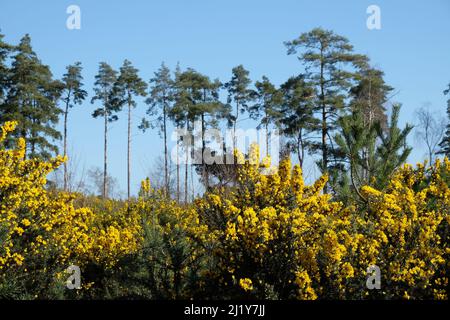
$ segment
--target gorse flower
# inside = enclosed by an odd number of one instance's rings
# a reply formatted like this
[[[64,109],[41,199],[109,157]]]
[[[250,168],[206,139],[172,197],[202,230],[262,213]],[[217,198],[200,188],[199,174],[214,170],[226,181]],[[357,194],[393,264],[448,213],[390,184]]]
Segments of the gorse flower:
[[[118,257],[136,250],[139,240],[140,226],[130,214],[126,218],[116,217],[105,219],[105,215],[93,212],[90,208],[75,208],[73,202],[76,196],[63,193],[50,193],[45,188],[46,176],[63,162],[64,158],[58,157],[47,162],[34,159],[25,159],[25,140],[19,139],[14,150],[0,149],[0,239],[1,243],[0,254],[0,281],[7,281],[7,278],[25,278],[28,290],[42,290],[32,288],[38,285],[43,278],[52,278],[71,264],[83,266],[93,261],[104,264],[105,268],[114,264]],[[1,128],[0,144],[15,127],[15,123],[9,122]],[[51,261],[51,269],[47,268]]]
[[[363,205],[352,205],[347,207],[321,192],[327,181],[327,176],[322,177],[310,186],[304,184],[301,167],[295,165],[293,169],[288,158],[280,163],[278,172],[271,175],[261,175],[259,168],[268,164],[259,164],[258,148],[252,147],[248,160],[238,169],[239,180],[233,191],[225,194],[213,191],[197,201],[196,206],[200,216],[216,236],[215,262],[217,266],[215,270],[225,293],[234,283],[234,279],[250,276],[256,285],[251,292],[256,298],[266,298],[269,291],[272,297],[309,299],[324,298],[362,298],[372,295],[381,295],[387,298],[404,296],[438,298],[447,297],[449,240],[448,231],[450,199],[448,183],[440,177],[449,174],[449,160],[437,161],[432,168],[405,166],[396,172],[385,191],[366,186],[361,191],[368,199],[368,203]],[[381,292],[368,291],[365,285],[367,267],[375,264],[380,265],[386,285]]]
[[[263,174],[261,169],[270,167],[270,157],[259,163],[259,146],[252,145],[248,159],[236,151],[239,164],[235,182],[226,191],[223,187],[209,191],[189,205],[181,205],[168,198],[165,193],[152,187],[149,179],[143,180],[138,198],[126,202],[46,190],[47,175],[66,159],[58,157],[47,162],[25,158],[25,141],[19,138],[14,149],[4,149],[3,142],[15,127],[15,122],[7,122],[0,129],[0,296],[12,296],[22,289],[20,298],[53,297],[64,284],[66,268],[71,265],[79,265],[86,280],[79,291],[64,293],[68,298],[87,297],[99,298],[132,295],[155,298],[232,298],[321,299],[403,298],[408,299],[447,299],[450,246],[450,163],[449,159],[437,160],[432,167],[406,165],[395,172],[385,189],[379,190],[369,186],[362,187],[360,191],[367,203],[351,203],[347,206],[322,192],[328,178],[324,175],[311,185],[305,185],[300,166],[292,166],[289,159],[282,160],[278,168],[269,175]],[[381,267],[383,290],[368,290],[365,285],[367,268],[373,265]]]
[[[245,291],[249,291],[253,290],[253,285],[251,279],[246,278],[244,279],[240,279],[239,282],[240,287]]]

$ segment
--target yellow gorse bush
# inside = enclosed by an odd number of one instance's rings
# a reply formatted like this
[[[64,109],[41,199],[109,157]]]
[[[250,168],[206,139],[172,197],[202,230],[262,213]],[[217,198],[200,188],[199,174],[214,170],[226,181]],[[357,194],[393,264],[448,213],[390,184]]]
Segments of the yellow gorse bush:
[[[143,181],[138,199],[127,202],[49,191],[45,188],[47,175],[66,159],[59,157],[48,162],[25,158],[25,141],[19,138],[14,149],[0,148],[0,296],[14,296],[18,290],[20,297],[111,297],[134,296],[156,298],[225,298],[302,299],[335,298],[344,299],[385,298],[448,299],[450,196],[450,160],[437,161],[430,167],[405,165],[394,173],[386,189],[380,191],[366,185],[360,192],[367,199],[366,203],[346,205],[321,192],[328,180],[325,175],[311,185],[305,185],[300,166],[292,166],[289,159],[284,159],[275,170],[270,167],[270,157],[260,162],[258,146],[253,144],[247,159],[240,153],[235,154],[240,163],[232,186],[213,190],[196,199],[192,205],[181,205],[167,198],[163,192],[152,188],[148,179]],[[64,292],[65,269],[71,265],[80,266],[85,280],[76,294]],[[366,287],[367,267],[377,265],[381,271],[381,290],[370,290]],[[0,129],[0,146],[15,127],[15,123],[7,122]]]
[[[316,298],[324,293],[325,288],[321,286],[322,273],[326,274],[331,284],[338,288],[346,282],[347,277],[352,276],[350,272],[339,272],[348,269],[345,264],[346,248],[351,242],[351,238],[346,229],[349,225],[349,210],[343,207],[342,203],[330,201],[331,196],[320,193],[327,180],[326,175],[311,186],[305,186],[300,167],[296,166],[292,169],[288,159],[281,162],[278,170],[269,175],[261,174],[261,169],[270,166],[266,159],[259,165],[259,151],[257,145],[252,145],[248,159],[239,171],[236,189],[228,198],[219,197],[220,192],[206,195],[204,199],[197,202],[199,209],[207,224],[214,230],[218,241],[216,254],[219,258],[218,268],[220,274],[224,276],[221,280],[224,286],[238,286],[236,279],[248,279],[252,282],[255,296],[261,298]]]
[[[74,208],[73,201],[75,196],[63,193],[52,194],[45,189],[47,175],[61,164],[65,159],[58,157],[48,162],[32,159],[25,159],[25,143],[24,139],[18,139],[16,148],[10,150],[0,149],[0,239],[1,243],[0,252],[0,277],[10,277],[12,272],[22,278],[26,278],[30,284],[39,281],[39,275],[48,276],[56,275],[72,264],[82,266],[89,261],[95,261],[109,265],[113,265],[120,254],[128,253],[136,249],[138,240],[136,236],[138,232],[135,221],[132,216],[127,215],[120,224],[119,219],[95,214],[90,208]],[[0,144],[2,144],[8,133],[14,130],[16,123],[7,121],[1,128]],[[47,266],[49,260],[53,264]]]
[[[218,240],[216,252],[220,280],[224,287],[233,286],[248,291],[240,279],[249,279],[253,284],[253,296],[260,298],[296,298],[305,299],[328,298],[364,298],[370,296],[381,298],[447,298],[449,245],[448,232],[450,197],[448,182],[441,178],[441,174],[450,176],[449,160],[438,161],[429,170],[420,164],[416,170],[407,164],[395,173],[384,192],[366,186],[361,190],[368,198],[368,203],[364,205],[344,207],[342,203],[333,201],[330,196],[320,193],[328,178],[324,176],[310,186],[305,186],[300,166],[292,168],[289,159],[282,160],[278,172],[268,175],[261,174],[260,168],[268,166],[265,159],[260,165],[258,147],[254,144],[249,155],[249,159],[239,170],[239,176],[234,192],[225,197],[223,190],[218,190],[197,201],[200,214],[215,233]],[[381,269],[383,285],[381,290],[370,290],[366,289],[367,267],[377,264]]]
[[[65,213],[70,211],[71,216],[81,216],[85,214],[84,210],[76,211],[66,205],[67,199],[63,196],[56,202],[52,201],[43,187],[46,182],[46,175],[63,161],[61,157],[46,163],[33,160],[25,160],[25,141],[21,138],[17,143],[17,148],[12,150],[0,150],[0,189],[1,194],[0,223],[2,231],[2,245],[0,257],[0,268],[21,267],[28,256],[38,257],[45,252],[44,247],[54,246],[52,239],[54,228],[66,219]],[[2,128],[2,133],[0,137],[0,143],[4,142],[7,134],[15,129],[16,124],[8,121]]]
[[[142,247],[149,270],[148,278],[153,285],[153,290],[158,291],[158,297],[175,299],[180,298],[191,298],[193,289],[187,284],[191,276],[201,269],[204,258],[208,251],[213,235],[209,233],[207,225],[201,223],[197,211],[191,207],[182,207],[172,200],[166,198],[161,190],[156,190],[151,187],[149,179],[142,181],[140,195],[136,202],[131,206],[131,210],[139,213],[141,218],[144,242]],[[200,278],[194,285],[198,288],[204,286],[204,282]]]
[[[443,162],[439,158],[431,168],[427,168],[423,165],[418,165],[416,169],[409,165],[405,165],[395,173],[385,191],[381,192],[368,187],[362,187],[363,193],[368,197],[369,205],[366,220],[361,223],[366,230],[371,231],[367,238],[376,245],[378,251],[359,250],[356,256],[363,262],[376,261],[379,265],[384,276],[386,287],[395,288],[386,294],[387,297],[403,294],[405,298],[411,297],[448,298],[449,242],[450,202],[450,189],[448,183],[442,178],[441,174],[448,177],[450,173],[450,161],[445,158]]]

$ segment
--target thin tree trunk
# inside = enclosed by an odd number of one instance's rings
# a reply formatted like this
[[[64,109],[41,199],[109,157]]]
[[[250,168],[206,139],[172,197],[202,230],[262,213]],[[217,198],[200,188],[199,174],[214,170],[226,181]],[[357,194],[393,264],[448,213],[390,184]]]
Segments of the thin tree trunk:
[[[163,112],[163,121],[164,149],[164,156],[165,176],[165,181],[166,197],[169,197],[169,185],[168,166],[168,156],[167,139],[166,120],[166,106],[164,103]]]
[[[326,113],[325,105],[323,105],[322,108],[322,153],[323,151],[322,158],[323,170],[326,172],[328,168],[327,169],[328,163],[328,152],[326,143],[327,133]]]
[[[433,158],[433,153],[432,149],[430,145],[428,145],[429,153],[429,166],[432,166]]]
[[[128,136],[127,155],[127,195],[128,201],[130,198],[130,189],[131,169],[131,105],[129,101],[128,106]]]
[[[69,101],[67,99],[66,104],[64,116],[64,126],[63,155],[65,158],[67,155],[67,125]],[[64,191],[67,191],[68,185],[68,176],[67,159],[64,163]]]
[[[177,199],[177,203],[181,202],[180,201],[180,173],[179,154],[179,138],[177,135],[176,150],[177,159],[176,162],[176,169],[177,189],[176,193]]]
[[[372,107],[371,94],[371,89],[372,79],[370,75],[369,78],[369,91],[368,96],[369,118],[369,122],[368,126],[369,130],[371,130],[374,117],[375,117]],[[365,157],[366,168],[362,168],[363,174],[362,174],[367,184],[370,184],[369,177],[369,166],[370,168],[369,161],[369,153],[366,149],[363,152],[364,159]],[[365,118],[364,121],[365,123]]]
[[[324,83],[324,72],[323,53],[323,49],[321,49],[321,55],[320,78],[320,88],[321,92],[320,96],[322,107],[322,164],[324,173],[327,173],[328,169],[328,151],[326,141],[327,143],[327,117],[325,100]],[[328,191],[327,185],[325,185],[323,191],[325,195]]]
[[[209,189],[209,174],[206,168],[206,164],[204,160],[204,156],[206,148],[206,143],[204,135],[205,133],[205,122],[204,115],[202,112],[201,119],[201,126],[202,134],[201,132],[202,144],[202,152],[201,156],[202,162],[202,172],[203,178],[205,182],[206,191],[210,190]]]
[[[353,167],[353,161],[351,158],[350,169],[350,176],[352,184],[358,196],[365,202],[367,202],[367,199],[361,194],[358,186],[356,185],[353,172],[354,168]]]
[[[31,145],[30,147],[31,151],[31,155],[34,159],[36,157],[35,152],[35,144],[36,142],[35,137],[36,137],[35,133],[33,129],[31,129],[30,135]],[[35,124],[35,120],[33,118],[31,121],[33,125],[34,125]],[[33,128],[34,126],[32,126],[32,127]]]
[[[300,168],[304,169],[303,168],[304,154],[303,139],[302,134],[300,129],[298,136],[297,145],[297,151]]]
[[[186,156],[185,173],[185,193],[184,202],[187,203],[188,201],[188,150],[186,146]]]
[[[30,153],[29,157],[30,159],[36,156],[34,154],[35,150],[35,144],[34,135],[35,135],[33,130],[34,120],[32,117],[30,117],[31,127],[29,135],[30,145]],[[35,102],[33,101],[31,101],[31,106],[34,107],[35,107]]]
[[[192,197],[191,201],[193,202],[195,198],[194,180],[193,179],[193,167],[191,166],[190,174],[191,178],[191,185]]]
[[[106,103],[105,102],[104,111],[104,162],[103,183],[103,198],[107,199],[108,195],[107,176],[107,145],[108,123],[108,119]]]
[[[186,126],[187,130],[186,131],[185,140],[184,138],[186,154],[185,169],[185,192],[184,202],[187,204],[188,202],[188,165],[189,153],[188,142],[187,136],[189,132],[189,124],[187,121]]]
[[[236,105],[236,109],[235,120],[233,126],[233,155],[236,148],[237,143],[236,134],[236,130],[237,122],[239,114],[239,104],[237,101]]]
[[[237,141],[236,132],[237,122],[239,114],[239,104],[237,101],[236,106],[236,113],[235,120],[233,126],[233,144],[231,152],[233,158],[233,162],[234,168],[236,168],[237,162],[237,154],[235,154],[237,147]],[[222,162],[226,164],[226,151],[225,141],[223,147],[224,151],[224,161]],[[236,185],[236,181],[237,177],[238,176],[234,175],[232,180],[234,185]]]
[[[266,156],[269,156],[269,136],[268,127],[267,114],[266,117],[266,121],[265,125],[266,135],[265,133],[266,137]]]

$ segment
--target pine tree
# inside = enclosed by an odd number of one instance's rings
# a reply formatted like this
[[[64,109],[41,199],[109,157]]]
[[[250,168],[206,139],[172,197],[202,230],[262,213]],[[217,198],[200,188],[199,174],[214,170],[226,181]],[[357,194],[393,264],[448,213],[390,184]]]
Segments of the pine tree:
[[[153,124],[144,118],[140,126],[143,131],[150,127],[157,127],[160,135],[162,135],[164,143],[164,183],[166,196],[170,196],[169,183],[168,156],[167,127],[168,119],[174,98],[174,81],[171,77],[169,68],[162,62],[161,66],[150,81],[150,89],[149,96],[146,101],[149,106],[146,113],[151,117],[156,117],[156,124]]]
[[[387,85],[383,79],[384,73],[380,70],[372,68],[364,68],[359,74],[357,84],[350,89],[350,96],[351,100],[350,105],[350,110],[360,110],[363,117],[363,123],[369,126],[378,121],[384,129],[387,125],[387,118],[385,105],[389,99],[388,95],[393,91],[393,88]]]
[[[226,106],[219,101],[219,91],[221,84],[217,79],[212,81],[206,76],[192,69],[188,69],[178,74],[175,81],[176,93],[175,103],[171,111],[171,116],[178,125],[184,125],[188,136],[183,137],[183,142],[186,152],[185,177],[185,201],[187,201],[188,159],[190,158],[188,153],[192,146],[191,138],[189,133],[193,127],[195,121],[200,121],[201,125],[202,134],[200,138],[202,147],[198,150],[194,150],[194,155],[197,161],[202,163],[196,168],[201,171],[201,178],[206,188],[209,189],[209,183],[208,172],[204,160],[204,156],[207,142],[204,135],[206,128],[216,126],[223,115],[228,113]]]
[[[342,157],[341,167],[339,172],[332,172],[337,176],[333,179],[335,184],[334,187],[341,200],[347,201],[352,198],[355,193],[359,196],[359,200],[364,199],[360,192],[360,188],[364,185],[369,185],[373,184],[373,179],[376,178],[378,161],[376,150],[377,142],[377,124],[381,124],[379,120],[366,124],[366,115],[362,109],[353,109],[350,115],[342,116],[338,121],[340,132],[335,136],[335,140],[339,153]]]
[[[376,124],[377,135],[380,139],[380,145],[377,146],[377,154],[379,163],[377,166],[377,171],[375,175],[377,179],[376,187],[380,189],[384,188],[388,183],[390,177],[395,170],[403,164],[405,163],[412,150],[412,148],[407,145],[407,137],[413,128],[413,126],[407,123],[403,129],[398,128],[398,123],[401,106],[400,104],[394,104],[392,108],[392,113],[386,130],[384,130],[380,124]]]
[[[306,82],[303,75],[289,78],[286,82],[281,85],[280,90],[282,94],[282,105],[280,111],[280,122],[282,126],[282,132],[290,139],[287,144],[288,150],[293,150],[298,156],[299,164],[302,168],[305,157],[305,152],[310,148],[311,142],[310,133],[317,130],[318,122],[313,113],[314,107],[313,103],[314,93],[314,88]]]
[[[130,61],[125,60],[120,70],[120,74],[116,84],[117,87],[119,106],[126,105],[128,109],[128,128],[127,151],[127,196],[130,200],[131,190],[131,152],[132,114],[132,109],[136,107],[137,104],[134,97],[139,96],[145,97],[146,95],[147,84],[139,77],[137,68],[133,67]]]
[[[181,178],[179,161],[180,157],[179,149],[181,144],[185,149],[185,170],[184,193],[184,202],[187,203],[188,191],[188,163],[189,151],[191,147],[191,143],[189,135],[190,121],[190,117],[189,110],[191,103],[189,88],[186,84],[184,73],[177,64],[174,82],[174,103],[169,112],[169,117],[174,123],[177,129],[181,130],[184,126],[186,134],[183,136],[177,138],[176,146],[177,150],[177,202],[180,202],[180,182]]]
[[[6,63],[6,61],[14,47],[8,44],[3,41],[4,35],[0,33],[0,107],[5,101],[5,97],[7,96],[8,86],[9,69]]]
[[[93,118],[103,117],[104,121],[104,158],[103,181],[103,191],[102,196],[106,199],[108,196],[108,187],[107,183],[108,179],[107,167],[108,133],[108,123],[113,122],[118,120],[117,112],[120,111],[120,106],[116,103],[117,99],[115,96],[114,86],[117,80],[117,71],[113,70],[111,66],[104,62],[101,62],[99,66],[99,70],[95,78],[94,96],[91,100],[92,105],[97,100],[102,102],[102,107],[96,109],[92,114]]]
[[[270,125],[275,123],[281,116],[280,110],[282,103],[282,94],[270,80],[265,76],[263,76],[261,81],[256,81],[255,85],[256,89],[253,94],[256,103],[250,107],[250,115],[254,120],[259,119],[258,129],[264,126],[265,132],[265,139],[266,155],[269,155],[269,129]]]
[[[334,149],[332,144],[331,135],[335,129],[339,113],[345,106],[345,102],[346,94],[356,76],[356,71],[361,68],[367,67],[367,57],[353,53],[353,47],[346,38],[335,34],[331,31],[319,28],[315,28],[309,32],[301,34],[297,39],[285,43],[289,55],[298,53],[298,58],[304,66],[308,76],[308,80],[314,85],[316,92],[315,110],[320,116],[321,126],[320,130],[321,136],[321,141],[314,147],[321,152],[322,161],[318,162],[319,167],[323,173],[327,173],[334,168],[330,163],[333,157]],[[324,191],[326,194],[328,189],[326,185]]]
[[[66,156],[67,154],[67,141],[68,117],[69,109],[74,107],[76,104],[81,105],[84,100],[87,96],[87,92],[82,89],[83,84],[82,82],[83,78],[81,74],[82,69],[80,61],[75,63],[75,64],[67,66],[66,70],[67,70],[62,79],[63,87],[62,100],[64,103],[64,121],[63,144],[63,155]],[[68,182],[67,161],[64,164],[64,190],[67,191],[68,186]]]
[[[352,197],[355,193],[362,197],[359,193],[359,188],[364,185],[372,185],[375,178],[376,182],[379,159],[376,150],[380,137],[377,133],[377,127],[381,127],[381,131],[387,131],[388,125],[385,104],[387,103],[389,94],[393,89],[384,82],[382,71],[368,67],[361,70],[357,78],[357,83],[350,89],[349,94],[350,101],[349,104],[350,114],[341,116],[337,122],[339,130],[335,137],[337,148],[335,153],[335,157],[339,164],[335,166],[332,180],[334,184],[334,189],[340,189],[338,193],[343,197],[347,196]]]
[[[232,69],[232,76],[231,80],[223,85],[228,92],[227,104],[235,104],[235,110],[234,114],[230,114],[229,120],[233,127],[233,150],[236,149],[236,126],[238,121],[239,115],[249,110],[249,103],[252,99],[252,92],[249,88],[251,81],[249,77],[249,72],[242,65],[238,65]]]
[[[347,166],[342,166],[339,184],[339,197],[344,200],[348,200],[354,197],[355,191],[361,201],[366,199],[361,195],[359,191],[362,186],[367,185],[373,186],[378,189],[383,189],[387,184],[392,173],[402,165],[407,159],[412,149],[407,145],[406,140],[413,127],[408,124],[402,130],[398,126],[398,120],[401,106],[398,104],[394,104],[390,121],[383,124],[379,119],[370,124],[366,123],[366,115],[363,110],[354,109],[351,114],[341,117],[338,122],[341,132],[334,137],[339,151],[342,155]]]
[[[446,156],[450,158],[450,99],[448,99],[447,102],[447,112],[449,123],[447,124],[445,133],[443,138],[439,145],[440,149],[438,153]],[[449,86],[444,92],[445,95],[450,95],[450,83]]]
[[[48,65],[43,65],[32,48],[31,43],[31,39],[29,35],[25,35],[15,49],[16,53],[12,58],[12,65],[7,80],[9,88],[5,102],[2,106],[1,117],[3,121],[13,120],[18,121],[18,125],[12,137],[23,137],[27,142],[26,151],[26,155],[31,158],[38,157],[46,159],[56,154],[58,149],[54,141],[61,138],[61,134],[56,128],[61,110],[57,105],[57,101],[60,97],[62,84],[52,78],[52,74]],[[13,143],[10,139],[9,143]]]
[[[179,155],[180,139],[177,135],[176,148],[177,161],[176,166],[176,182],[177,180],[176,195],[177,203],[181,202],[180,201],[180,163]],[[179,87],[177,85],[177,78],[178,80],[181,73],[181,69],[179,63],[177,63],[176,69],[174,73],[174,80],[173,84],[174,96],[174,101],[178,95],[179,91]],[[179,126],[180,128],[179,117],[177,120],[176,113],[169,112],[169,119],[171,119],[175,124],[178,130]]]
[[[207,142],[205,138],[205,131],[210,127],[216,128],[220,120],[229,114],[228,106],[223,104],[219,100],[219,90],[223,84],[217,79],[211,81],[208,76],[203,76],[201,87],[202,95],[200,101],[196,106],[196,112],[198,112],[201,123],[201,140],[202,144],[201,153],[201,177],[207,191],[210,187],[210,181],[208,165],[205,161],[205,154],[207,150]],[[208,149],[209,153],[212,153],[216,151]]]

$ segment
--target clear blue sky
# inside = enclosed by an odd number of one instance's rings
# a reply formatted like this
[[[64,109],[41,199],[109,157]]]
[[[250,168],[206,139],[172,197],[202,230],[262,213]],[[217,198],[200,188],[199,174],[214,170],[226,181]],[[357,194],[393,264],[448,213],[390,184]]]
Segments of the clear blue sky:
[[[14,1],[0,0],[0,26],[7,42],[16,44],[26,32],[31,35],[34,48],[44,63],[50,65],[55,77],[61,77],[67,65],[79,60],[83,63],[86,88],[91,96],[94,77],[100,61],[105,61],[118,69],[125,58],[130,60],[140,69],[142,78],[148,80],[163,60],[172,69],[179,60],[182,68],[191,67],[213,78],[217,77],[224,81],[228,80],[232,67],[242,63],[249,70],[254,81],[265,75],[278,84],[300,71],[301,67],[294,56],[287,56],[283,41],[294,39],[301,33],[319,26],[348,37],[357,52],[367,54],[371,59],[373,65],[384,70],[387,82],[398,91],[395,100],[403,104],[401,123],[414,122],[414,110],[428,102],[437,113],[445,114],[446,100],[442,92],[450,81],[450,0],[413,1],[349,0],[344,1],[242,0],[215,1],[211,0],[117,1],[60,0]],[[103,165],[102,121],[91,118],[92,106],[89,99],[70,113],[70,145],[86,168]],[[139,133],[135,128],[133,163],[133,191],[137,192],[140,179],[146,176],[155,158],[162,154],[161,142],[156,132]],[[120,181],[122,191],[126,186],[126,122],[124,113],[118,122],[113,125],[110,138],[110,173]],[[367,8],[371,3],[381,7],[382,29],[369,31],[366,27]],[[81,30],[67,30],[66,25],[66,8],[73,3],[81,8]],[[415,162],[423,158],[425,152],[411,140],[416,148],[409,161]],[[145,106],[141,102],[133,120],[139,122]]]

